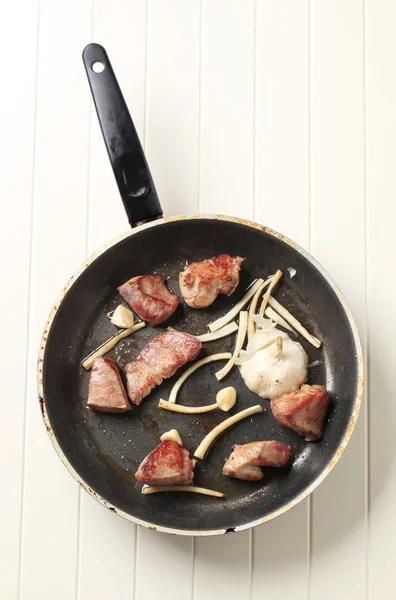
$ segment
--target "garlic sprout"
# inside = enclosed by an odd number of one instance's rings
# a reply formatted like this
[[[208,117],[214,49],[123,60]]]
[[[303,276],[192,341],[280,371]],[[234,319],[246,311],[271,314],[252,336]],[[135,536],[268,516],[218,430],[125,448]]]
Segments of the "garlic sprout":
[[[197,414],[202,413],[209,412],[218,408],[217,402],[209,405],[197,406],[188,406],[182,405],[161,399],[160,400],[158,406],[161,408],[174,412],[188,414]]]
[[[248,317],[247,311],[241,311],[239,317],[239,328],[235,348],[232,356],[225,366],[221,370],[216,373],[216,377],[218,381],[224,378],[231,370],[235,364],[236,359],[237,359],[242,348],[244,343],[247,331]]]
[[[194,335],[199,341],[204,342],[208,342],[223,338],[233,333],[238,330],[238,325],[234,320],[232,322],[226,325],[217,331],[199,335]],[[170,326],[166,329],[169,331],[178,331]],[[192,335],[194,334],[189,334]]]
[[[254,295],[257,290],[261,285],[264,282],[263,279],[259,278],[254,283],[247,291],[241,300],[231,308],[229,312],[225,315],[209,325],[209,329],[213,332],[218,330],[234,319],[243,308]]]
[[[273,276],[265,281],[259,286],[252,299],[251,303],[249,307],[248,316],[248,331],[247,329],[248,336],[248,340],[253,334],[255,330],[253,317],[254,317],[256,311],[258,300],[263,290],[272,282]]]
[[[296,335],[297,335],[295,330],[275,311],[269,306],[268,305],[265,311],[265,315],[274,322],[281,326],[285,329],[291,332]],[[256,315],[255,318],[255,323],[259,323],[258,319],[262,319],[261,315]]]
[[[161,408],[174,412],[188,414],[198,414],[212,411],[218,408],[226,412],[230,410],[235,405],[236,399],[236,390],[232,387],[228,387],[219,391],[216,398],[216,403],[200,406],[187,406],[169,402],[161,398],[158,405]]]
[[[266,292],[263,297],[263,299],[260,307],[259,314],[261,316],[263,316],[270,297],[272,291],[275,286],[281,278],[283,275],[282,271],[278,270],[277,271],[275,275],[274,275]]]
[[[226,360],[232,357],[231,352],[224,352],[210,355],[198,361],[189,367],[180,377],[175,383],[171,391],[169,398],[169,403],[175,403],[179,389],[189,376],[202,366],[211,362],[221,360]]]
[[[130,328],[124,329],[113,336],[102,345],[96,350],[89,355],[82,361],[81,366],[87,371],[91,369],[94,362],[96,358],[101,357],[110,351],[120,340],[145,327],[146,323],[144,322],[140,322]]]
[[[142,491],[144,495],[148,495],[156,493],[165,492],[191,492],[214,497],[223,498],[224,494],[216,491],[205,488],[195,486],[185,485],[176,485],[172,486],[150,486],[144,487]]]
[[[320,348],[322,342],[317,338],[309,333],[301,323],[285,308],[276,300],[271,296],[268,301],[271,307],[281,316],[316,348]]]
[[[238,325],[234,320],[232,322],[217,330],[212,332],[196,336],[199,341],[203,342],[208,342],[225,337],[233,333],[238,330]]]
[[[216,438],[228,428],[241,420],[250,416],[254,414],[262,411],[262,407],[259,404],[254,406],[246,409],[239,412],[225,420],[214,428],[202,441],[194,453],[195,458],[203,459],[207,451]]]

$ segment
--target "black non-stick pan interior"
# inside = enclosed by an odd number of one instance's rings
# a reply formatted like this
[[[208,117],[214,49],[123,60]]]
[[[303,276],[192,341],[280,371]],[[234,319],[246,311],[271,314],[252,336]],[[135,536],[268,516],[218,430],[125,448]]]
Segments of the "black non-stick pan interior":
[[[53,431],[65,456],[77,472],[93,490],[113,505],[140,520],[171,529],[202,531],[233,529],[264,518],[300,495],[325,469],[336,453],[348,426],[356,398],[358,369],[356,347],[351,326],[337,295],[324,276],[301,254],[290,245],[265,232],[240,223],[214,219],[193,219],[168,222],[135,233],[110,248],[85,269],[66,295],[57,312],[48,336],[44,359],[43,385],[46,408]],[[179,295],[178,274],[190,262],[222,253],[244,256],[240,285],[230,298],[221,295],[209,309],[193,310],[181,303],[175,315],[163,326],[155,329],[149,326],[122,341],[109,355],[123,368],[128,361],[133,360],[148,341],[168,326],[195,334],[207,332],[207,324],[225,313],[243,294],[247,286],[257,277],[265,277],[280,269],[285,273],[275,295],[312,333],[323,341],[323,349],[317,350],[299,336],[311,362],[322,361],[319,365],[309,369],[309,383],[324,384],[332,399],[323,438],[319,443],[308,443],[295,433],[278,425],[272,416],[269,403],[248,390],[236,367],[223,382],[217,382],[214,373],[223,363],[213,363],[198,370],[182,387],[177,400],[190,406],[214,402],[217,391],[225,386],[233,385],[239,394],[233,413],[258,403],[264,407],[263,412],[239,423],[229,430],[215,443],[204,461],[197,461],[195,484],[224,492],[225,498],[220,500],[193,494],[158,494],[144,497],[134,475],[141,460],[159,443],[161,434],[172,428],[178,429],[186,447],[192,453],[207,432],[228,415],[218,410],[197,416],[176,414],[158,408],[159,398],[168,398],[172,385],[183,369],[156,389],[137,407],[129,413],[116,415],[96,413],[86,407],[89,376],[80,366],[81,360],[116,331],[105,315],[121,302],[116,287],[131,277],[142,274],[164,274],[170,289]],[[254,483],[229,479],[222,475],[222,467],[234,444],[275,438],[292,446],[294,457],[292,466],[284,469],[265,469],[265,479]],[[203,345],[202,355],[233,350],[235,335]],[[295,277],[289,277],[288,266],[296,270]]]

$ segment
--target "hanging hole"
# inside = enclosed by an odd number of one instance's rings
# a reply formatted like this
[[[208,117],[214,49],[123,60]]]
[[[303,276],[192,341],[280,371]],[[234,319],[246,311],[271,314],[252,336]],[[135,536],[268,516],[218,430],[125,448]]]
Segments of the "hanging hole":
[[[100,73],[104,71],[105,65],[100,61],[95,61],[92,65],[91,67],[94,72],[96,73]]]

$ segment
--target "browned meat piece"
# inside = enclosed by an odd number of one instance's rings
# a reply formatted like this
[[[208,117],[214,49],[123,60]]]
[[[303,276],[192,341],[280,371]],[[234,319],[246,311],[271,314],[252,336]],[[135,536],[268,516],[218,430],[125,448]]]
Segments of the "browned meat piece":
[[[101,412],[121,412],[131,410],[127,397],[116,362],[109,358],[103,357],[95,359],[92,367],[89,385],[89,390],[87,406]]]
[[[229,296],[233,293],[239,283],[239,277],[240,265],[244,259],[238,256],[231,256],[227,254],[223,255],[199,262],[192,262],[179,276],[179,281],[181,292],[187,305],[194,308],[201,308],[206,307],[213,303],[219,293]]]
[[[119,293],[135,312],[144,320],[155,326],[160,324],[167,320],[175,311],[178,305],[179,298],[168,290],[165,285],[163,276],[153,275],[136,276],[117,288]]]
[[[129,398],[136,405],[140,404],[141,400],[149,394],[154,387],[162,383],[163,379],[171,377],[176,371],[176,370],[187,362],[195,359],[198,355],[203,344],[193,336],[189,334],[173,331],[168,331],[158,335],[148,343],[136,359],[126,365],[127,386]]]
[[[136,479],[143,484],[159,486],[164,485],[190,485],[193,480],[195,461],[190,459],[188,451],[183,446],[172,440],[167,440],[158,445],[141,463],[138,470],[135,475]]]
[[[275,467],[284,467],[292,458],[291,448],[276,440],[266,441],[253,442],[241,445],[237,445],[233,450],[229,458],[227,459],[223,468],[223,474],[231,477],[248,481],[256,481],[263,478],[263,471],[259,468],[264,466]]]
[[[305,441],[314,441],[319,440],[322,436],[325,418],[329,402],[329,397],[326,392],[324,386],[314,385],[303,385],[299,390],[276,397],[272,398],[271,403],[272,412],[278,423],[295,431],[299,434],[305,437]]]

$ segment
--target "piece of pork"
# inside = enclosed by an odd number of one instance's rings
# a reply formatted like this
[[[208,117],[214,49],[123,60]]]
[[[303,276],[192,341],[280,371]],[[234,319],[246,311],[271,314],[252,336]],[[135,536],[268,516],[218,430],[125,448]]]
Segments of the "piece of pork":
[[[144,320],[154,326],[161,324],[169,318],[175,311],[179,302],[179,298],[168,290],[165,285],[163,276],[155,275],[144,275],[132,278],[118,288],[119,293],[134,311]]]
[[[329,397],[326,392],[324,386],[316,385],[307,385],[305,384],[297,391],[272,398],[271,403],[271,407],[274,417],[278,423],[295,431],[299,434],[305,437],[305,441],[315,441],[321,439],[323,432],[325,418],[329,402]]]
[[[174,485],[188,485],[192,484],[194,473],[195,460],[190,459],[188,451],[178,443],[172,440],[165,440],[154,449],[141,463],[135,476],[139,483],[157,486]]]
[[[129,397],[133,404],[139,405],[141,400],[149,394],[154,387],[162,383],[163,379],[171,377],[176,371],[176,370],[187,362],[195,359],[198,355],[202,347],[202,343],[195,337],[189,334],[175,331],[168,331],[158,335],[148,343],[136,359],[126,365],[127,388]]]
[[[272,440],[270,441],[259,441],[235,446],[231,454],[224,464],[223,471],[224,475],[235,478],[248,481],[257,481],[263,478],[263,473],[260,467],[266,466],[271,467],[283,467],[289,463],[292,455],[290,446],[287,446],[279,441]]]
[[[131,406],[129,403],[125,389],[122,382],[118,367],[115,361],[109,358],[103,357],[95,358],[92,368],[89,384],[89,391],[87,405],[90,408],[103,412],[122,412],[131,410]]]
[[[238,256],[231,256],[227,254],[223,255],[199,262],[192,262],[179,276],[179,281],[181,292],[187,305],[193,308],[203,308],[208,306],[213,303],[219,293],[229,296],[234,292],[239,283],[239,273],[241,264],[244,259]]]

